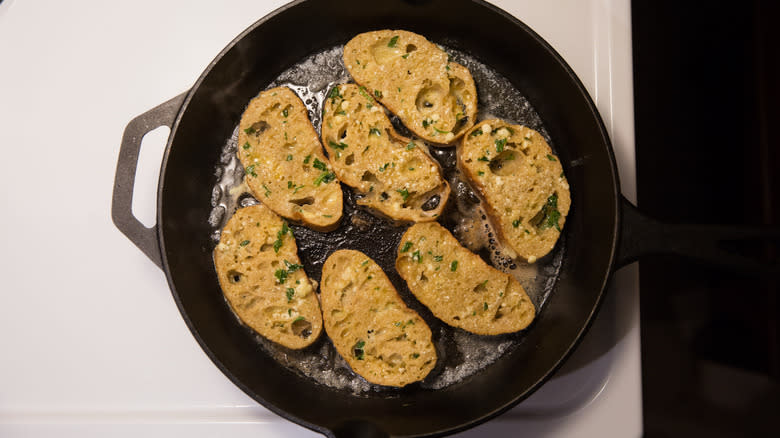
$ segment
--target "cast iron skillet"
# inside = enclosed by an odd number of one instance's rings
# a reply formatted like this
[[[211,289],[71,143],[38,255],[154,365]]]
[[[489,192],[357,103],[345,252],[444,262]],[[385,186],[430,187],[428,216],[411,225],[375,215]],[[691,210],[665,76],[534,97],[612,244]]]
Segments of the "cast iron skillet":
[[[579,342],[596,313],[612,271],[646,253],[675,252],[754,272],[761,268],[755,261],[720,250],[717,241],[760,237],[765,231],[661,225],[643,216],[621,196],[614,155],[605,128],[584,87],[561,57],[526,25],[492,5],[476,0],[434,0],[367,2],[363,0],[301,1],[282,7],[248,28],[220,53],[189,91],[132,120],[124,134],[115,181],[112,216],[116,226],[165,271],[173,296],[189,328],[209,357],[236,385],[267,408],[299,424],[329,436],[437,436],[457,432],[490,419],[522,401],[549,378]],[[463,382],[436,391],[413,387],[389,395],[380,393],[357,396],[319,385],[288,370],[266,355],[246,329],[240,326],[222,298],[213,267],[209,224],[210,198],[221,147],[230,136],[246,103],[286,68],[315,51],[343,43],[360,32],[386,28],[416,31],[434,42],[444,40],[502,73],[529,99],[541,117],[557,149],[572,188],[572,208],[564,229],[566,246],[560,274],[549,300],[520,344],[496,362]],[[172,127],[158,182],[157,226],[146,229],[131,213],[132,191],[142,135],[163,124]]]

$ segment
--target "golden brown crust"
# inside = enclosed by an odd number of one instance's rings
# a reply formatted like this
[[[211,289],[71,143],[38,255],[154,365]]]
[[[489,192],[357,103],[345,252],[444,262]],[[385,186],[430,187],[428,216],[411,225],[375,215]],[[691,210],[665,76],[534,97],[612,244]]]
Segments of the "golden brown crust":
[[[323,266],[321,290],[325,328],[337,350],[354,371],[370,382],[375,384],[400,387],[425,378],[434,367],[437,359],[430,329],[421,317],[405,305],[390,281],[380,267],[363,253],[351,250],[339,250],[330,255]]]
[[[526,328],[534,318],[535,309],[524,289],[516,279],[488,265],[477,255],[460,245],[456,238],[437,222],[414,225],[409,228],[401,239],[396,262],[397,271],[420,302],[429,308],[435,316],[451,326],[458,327],[476,334],[491,335],[515,332]]]
[[[345,84],[334,87],[323,105],[322,142],[327,146],[332,166],[339,180],[354,188],[363,195],[357,202],[378,210],[394,220],[413,221],[430,221],[439,216],[447,201],[450,191],[448,183],[444,180],[438,163],[426,153],[424,145],[397,134],[381,107],[367,92],[365,88],[352,84]]]
[[[523,126],[510,124],[501,120],[494,119],[480,122],[465,135],[458,150],[458,163],[464,174],[485,200],[486,210],[501,240],[519,256],[531,263],[544,256],[552,250],[563,228],[571,203],[569,187],[560,162],[544,139],[538,132]]]
[[[447,53],[420,35],[402,30],[380,30],[357,35],[344,46],[344,63],[357,83],[366,87],[372,95],[402,120],[406,127],[425,140],[442,144],[451,144],[474,124],[477,111],[477,96],[474,81],[468,69],[459,64],[449,61]]]
[[[282,219],[262,204],[238,209],[221,232],[220,242],[213,253],[216,272],[224,295],[233,310],[242,321],[261,335],[272,341],[292,349],[304,348],[316,340],[322,329],[322,319],[319,302],[313,286],[300,264],[294,237]]]
[[[328,230],[336,227],[342,215],[342,190],[322,150],[317,134],[310,122],[305,106],[293,91],[285,87],[278,87],[263,92],[249,103],[240,121],[237,153],[246,173],[246,182],[253,195],[276,213],[286,218],[297,221],[317,230]],[[315,159],[324,164],[316,169],[313,164]]]

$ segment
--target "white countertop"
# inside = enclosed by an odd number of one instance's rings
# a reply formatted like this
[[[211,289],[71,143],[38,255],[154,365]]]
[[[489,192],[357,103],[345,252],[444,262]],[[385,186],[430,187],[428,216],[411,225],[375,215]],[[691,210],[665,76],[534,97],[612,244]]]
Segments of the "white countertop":
[[[0,300],[0,436],[117,437],[190,435],[195,438],[229,433],[235,436],[319,436],[276,416],[237,389],[207,358],[187,329],[175,305],[162,272],[116,229],[110,219],[111,192],[119,144],[124,127],[133,117],[186,90],[224,46],[247,27],[285,1],[138,0],[134,2],[7,0],[0,3],[0,191],[0,230],[4,250],[0,256],[0,272],[5,280]],[[515,436],[520,431],[529,436],[621,437],[641,435],[641,389],[639,352],[638,273],[634,266],[619,271],[595,325],[566,368],[528,400],[498,419],[466,432],[462,436]],[[523,20],[560,52],[590,91],[605,121],[615,147],[624,195],[635,198],[630,21],[629,0],[502,0],[493,2]],[[145,139],[136,186],[135,213],[148,224],[153,223],[159,160],[167,132],[160,129]]]

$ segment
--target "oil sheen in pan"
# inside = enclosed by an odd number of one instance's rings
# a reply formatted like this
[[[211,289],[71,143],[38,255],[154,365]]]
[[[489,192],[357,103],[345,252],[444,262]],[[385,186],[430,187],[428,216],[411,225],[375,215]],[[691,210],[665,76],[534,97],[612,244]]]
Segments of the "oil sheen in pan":
[[[394,268],[396,250],[401,237],[407,226],[398,226],[358,206],[352,189],[344,185],[344,213],[340,226],[334,231],[322,233],[292,224],[300,258],[309,277],[319,282],[324,261],[332,251],[346,248],[360,250],[375,260],[384,270],[406,303],[420,314],[430,325],[439,356],[438,365],[420,385],[423,389],[439,389],[460,381],[488,366],[523,341],[523,333],[495,336],[478,336],[448,326],[437,319],[414,298]],[[560,242],[551,254],[530,265],[514,262],[505,255],[480,205],[480,199],[463,179],[456,165],[455,148],[431,148],[430,153],[441,165],[452,188],[451,198],[439,221],[456,235],[460,242],[497,268],[514,275],[523,285],[540,313],[553,286],[560,268],[565,242]],[[380,391],[392,396],[395,389],[373,385],[356,375],[339,355],[324,333],[313,345],[300,351],[289,350],[255,335],[262,348],[286,367],[320,384],[358,394]],[[539,117],[527,100],[507,79],[469,55],[448,47],[443,47],[455,61],[467,66],[475,79],[479,101],[478,120],[500,118],[528,126],[540,132],[552,146],[551,141]],[[342,47],[338,46],[313,54],[282,73],[267,87],[286,86],[295,91],[305,104],[315,128],[320,131],[322,102],[332,85],[352,81],[342,62]],[[236,157],[237,127],[223,147],[220,160],[215,169],[216,182],[212,195],[212,210],[209,218],[214,244],[218,242],[221,230],[236,208],[257,203],[243,181],[243,168]],[[405,135],[411,134],[395,117],[390,117],[396,128]]]

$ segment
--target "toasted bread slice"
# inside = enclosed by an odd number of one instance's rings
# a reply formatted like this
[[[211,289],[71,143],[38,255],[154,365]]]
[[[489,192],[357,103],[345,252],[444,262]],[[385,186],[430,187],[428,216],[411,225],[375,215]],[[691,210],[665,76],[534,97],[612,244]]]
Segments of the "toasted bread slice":
[[[259,204],[237,210],[222,231],[220,241],[214,251],[214,262],[220,285],[229,304],[240,320],[266,338],[291,349],[304,348],[316,340],[322,329],[322,317],[315,287],[306,275],[297,255],[297,247],[292,232],[280,217],[263,205]]]
[[[383,110],[364,88],[353,84],[345,84],[334,87],[323,105],[322,142],[327,146],[331,164],[339,180],[357,189],[363,196],[356,202],[378,210],[393,219],[408,221],[430,221],[439,216],[449,196],[450,190],[448,183],[443,179],[438,163],[424,151],[425,146],[400,135],[393,128]]]
[[[418,34],[401,30],[380,30],[357,35],[344,46],[344,62],[348,70],[357,83],[366,87],[372,96],[377,97],[382,104],[399,117],[406,127],[425,140],[443,144],[451,144],[474,124],[477,111],[477,97],[475,83],[467,68],[449,60],[449,55],[437,46]]]
[[[330,255],[323,266],[321,292],[325,329],[337,350],[354,371],[370,382],[381,385],[401,387],[425,378],[434,367],[437,359],[436,351],[432,341],[431,331],[423,319],[415,312],[407,307],[381,268],[363,253],[352,250],[339,250]]]
[[[293,91],[283,86],[265,91],[251,101],[242,116],[239,127],[237,155],[245,169],[247,184],[254,196],[276,213],[286,218],[297,221],[317,230],[328,230],[336,227],[342,215],[342,193],[340,185],[324,154],[316,132],[309,119],[305,106]],[[314,163],[323,163],[315,168]]]
[[[462,247],[454,236],[438,223],[416,224],[408,229],[401,239],[396,262],[397,271],[420,302],[429,308],[435,316],[448,324],[476,334],[491,335],[515,332],[526,328],[534,318],[535,308],[522,286],[515,278],[488,265],[477,255]]]
[[[571,203],[569,187],[560,162],[542,136],[530,128],[494,119],[481,122],[464,137],[457,155],[459,165],[465,175],[485,200],[485,209],[498,234],[499,239],[520,257],[531,263],[544,256],[552,250],[563,228]]]

